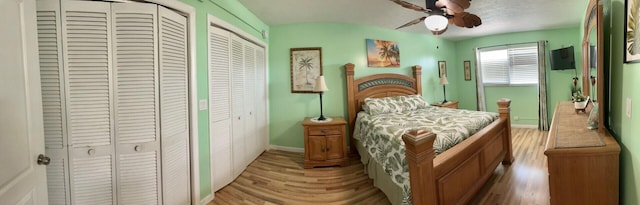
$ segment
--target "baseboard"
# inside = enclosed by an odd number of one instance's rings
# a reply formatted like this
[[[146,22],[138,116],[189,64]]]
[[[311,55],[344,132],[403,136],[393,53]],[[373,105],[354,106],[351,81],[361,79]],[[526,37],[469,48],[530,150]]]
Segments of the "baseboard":
[[[214,194],[210,194],[208,195],[204,198],[202,200],[201,199],[199,204],[204,205],[205,205],[211,202],[211,200],[212,202],[214,198]]]
[[[516,124],[512,124],[512,128],[533,128],[537,129],[539,127],[536,125],[528,125]]]
[[[290,147],[274,145],[269,145],[269,149],[281,150],[282,151],[295,152],[302,153],[304,152],[304,148]]]

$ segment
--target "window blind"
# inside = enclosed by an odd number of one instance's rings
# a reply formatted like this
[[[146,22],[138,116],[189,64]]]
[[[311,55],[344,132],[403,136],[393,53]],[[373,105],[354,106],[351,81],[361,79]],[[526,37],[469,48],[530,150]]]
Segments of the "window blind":
[[[526,44],[522,44],[503,46],[499,46],[479,49],[479,62],[482,73],[483,84],[488,85],[535,85],[538,81],[538,46],[534,43],[528,43]]]

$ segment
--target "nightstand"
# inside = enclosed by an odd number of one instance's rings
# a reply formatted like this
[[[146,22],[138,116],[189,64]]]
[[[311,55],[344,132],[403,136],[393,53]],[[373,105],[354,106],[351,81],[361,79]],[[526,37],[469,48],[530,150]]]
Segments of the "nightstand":
[[[446,108],[458,109],[458,101],[449,101],[443,104],[441,103],[443,102],[439,102],[431,104],[433,106],[441,107]]]
[[[333,121],[325,122],[312,122],[310,117],[306,117],[302,123],[304,130],[304,145],[305,155],[304,168],[312,168],[318,166],[329,166],[338,165],[343,166],[347,165],[348,159],[346,142],[345,138],[346,134],[346,122],[344,118],[340,117],[330,117]]]

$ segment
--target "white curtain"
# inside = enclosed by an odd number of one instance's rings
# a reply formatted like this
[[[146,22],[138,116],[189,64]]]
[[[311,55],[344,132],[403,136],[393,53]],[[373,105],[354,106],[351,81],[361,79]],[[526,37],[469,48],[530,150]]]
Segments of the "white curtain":
[[[482,111],[486,111],[486,105],[485,101],[484,88],[481,68],[479,60],[480,59],[480,55],[479,48],[475,48],[474,51],[476,55],[475,54],[476,70],[476,75],[477,105],[477,110]]]
[[[539,75],[538,80],[539,80],[538,84],[539,88],[539,107],[538,128],[544,131],[549,130],[548,114],[547,97],[546,71],[546,46],[547,40],[539,40],[538,43],[538,66],[539,70],[538,75]]]

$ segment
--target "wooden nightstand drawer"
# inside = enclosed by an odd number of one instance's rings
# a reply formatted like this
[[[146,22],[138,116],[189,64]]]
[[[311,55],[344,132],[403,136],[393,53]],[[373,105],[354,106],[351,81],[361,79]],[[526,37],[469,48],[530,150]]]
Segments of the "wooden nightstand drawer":
[[[313,127],[308,127],[309,136],[310,135],[341,135],[342,133],[342,126],[315,126]]]

